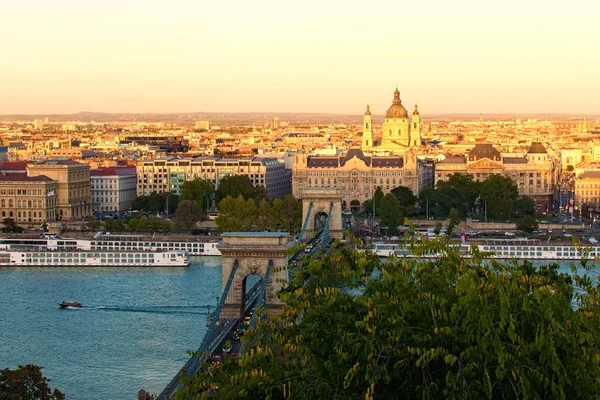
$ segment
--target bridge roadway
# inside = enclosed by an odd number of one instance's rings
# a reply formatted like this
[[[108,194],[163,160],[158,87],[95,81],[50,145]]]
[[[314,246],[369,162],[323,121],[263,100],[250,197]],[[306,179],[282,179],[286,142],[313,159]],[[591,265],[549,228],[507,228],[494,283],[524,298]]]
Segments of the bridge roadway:
[[[170,398],[180,386],[180,378],[181,372],[191,377],[200,367],[201,363],[207,360],[207,354],[220,354],[221,348],[225,340],[241,322],[236,319],[223,319],[216,322],[216,328],[212,332],[207,332],[207,336],[210,333],[210,337],[205,337],[202,345],[190,358],[183,367],[158,396],[156,400],[165,400]],[[247,293],[244,309],[246,315],[254,308],[258,299],[262,285],[262,279],[259,279]]]
[[[234,331],[239,329],[243,330],[248,327],[243,322],[236,319],[222,319],[216,322],[215,329],[211,332],[206,332],[211,336],[204,338],[202,346],[186,363],[180,371],[171,381],[163,391],[157,398],[157,400],[168,400],[180,387],[180,375],[183,373],[190,377],[200,369],[200,365],[207,360],[207,354],[210,354],[212,358],[223,355],[222,346],[227,339]],[[307,242],[306,248],[299,250],[289,257],[288,264],[292,269],[296,268],[303,255],[313,256],[320,252],[327,254],[332,250],[332,245],[333,241],[329,238],[322,241],[322,232],[319,232],[314,238]],[[251,311],[256,307],[260,296],[260,288],[264,289],[262,279],[259,279],[247,293],[244,309],[244,315],[253,317],[249,326],[254,326],[256,318]],[[229,354],[236,355],[244,351],[239,341],[232,341],[232,348]]]

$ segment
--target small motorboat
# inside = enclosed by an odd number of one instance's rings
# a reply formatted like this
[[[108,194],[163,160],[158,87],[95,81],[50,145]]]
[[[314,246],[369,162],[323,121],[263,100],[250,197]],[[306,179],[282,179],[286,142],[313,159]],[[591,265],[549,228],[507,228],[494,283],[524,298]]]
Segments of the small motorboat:
[[[81,308],[83,307],[81,303],[73,302],[67,302],[63,301],[62,303],[59,303],[60,308],[69,308],[67,307]]]

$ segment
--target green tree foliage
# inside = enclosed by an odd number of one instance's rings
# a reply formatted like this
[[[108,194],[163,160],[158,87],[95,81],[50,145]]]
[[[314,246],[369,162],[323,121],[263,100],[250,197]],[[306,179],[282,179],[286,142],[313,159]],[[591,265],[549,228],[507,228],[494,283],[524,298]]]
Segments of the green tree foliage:
[[[513,212],[516,216],[520,216],[520,217],[528,215],[534,215],[535,211],[535,201],[529,197],[525,196],[517,199],[514,203],[513,208]]]
[[[241,195],[234,199],[230,196],[228,196],[219,203],[219,214],[216,219],[216,223],[219,230],[223,232],[240,231],[251,231],[258,217],[258,210],[253,200],[251,199],[245,200]]]
[[[383,265],[376,255],[342,249],[320,260],[308,259],[279,297],[285,304],[281,313],[265,315],[261,310],[256,328],[247,332],[243,339],[249,350],[235,360],[225,360],[218,369],[205,365],[209,372],[197,374],[175,397],[180,400],[200,398],[218,390],[215,398],[224,399],[466,399],[596,399],[600,397],[600,293],[588,276],[574,276],[573,281],[552,266],[540,268],[514,263],[501,264],[494,260],[483,260],[480,253],[468,260],[436,239],[414,252],[435,251],[441,255],[436,259],[391,259]],[[574,291],[573,283],[582,289]]]
[[[175,212],[178,206],[179,196],[169,193],[158,193],[154,192],[145,196],[140,196],[135,199],[131,209],[136,210],[149,212],[153,214],[161,213],[165,212],[167,203],[167,197],[168,195],[169,211],[169,215]]]
[[[461,220],[460,215],[457,209],[455,208],[451,208],[449,214],[449,222],[446,231],[446,236],[450,236],[454,230],[454,228],[460,224]]]
[[[536,220],[533,216],[526,216],[517,220],[516,227],[519,231],[530,233],[534,232],[535,231],[539,228],[538,222]]]
[[[190,181],[186,181],[182,184],[181,188],[181,192],[180,201],[184,200],[188,200],[195,201],[200,205],[203,210],[206,210],[210,203],[212,197],[215,192],[214,187],[211,181],[204,179],[197,178]]]
[[[376,216],[380,216],[380,210],[383,205],[383,200],[385,196],[381,187],[378,186],[375,191],[374,195],[375,209],[375,214]]]
[[[201,204],[194,200],[181,200],[176,211],[177,219],[181,221],[189,230],[196,226],[197,222],[201,221],[204,215]]]
[[[65,396],[57,389],[51,390],[49,384],[50,380],[44,377],[39,366],[31,365],[20,366],[15,370],[5,369],[0,371],[0,399],[5,400],[64,400]]]
[[[397,226],[402,225],[404,218],[402,212],[402,208],[400,202],[396,196],[392,193],[389,193],[382,199],[379,215],[381,219],[381,225],[387,227],[389,231],[393,234],[397,234]]]
[[[408,216],[413,216],[418,213],[417,204],[417,199],[416,197],[410,188],[403,186],[399,186],[390,191],[399,199],[402,210],[403,215]]]
[[[457,173],[450,175],[446,181],[441,181],[437,183],[437,189],[446,189],[450,188],[457,189],[454,191],[448,191],[459,195],[455,205],[458,211],[463,215],[472,210],[476,199],[479,195],[481,183],[473,180],[473,176],[469,174]],[[451,206],[447,210],[448,213]]]
[[[487,207],[488,215],[494,218],[507,219],[509,216],[514,204],[518,197],[518,188],[511,178],[498,174],[492,174],[481,184],[481,195],[483,199],[487,201]]]
[[[14,219],[10,218],[5,218],[3,221],[3,225],[2,231],[6,233],[18,233],[23,232],[24,229],[21,226],[17,225],[16,221]]]
[[[102,227],[102,223],[101,221],[94,218],[90,218],[87,223],[87,226],[88,230],[94,231],[98,231]]]
[[[104,228],[105,231],[112,232],[117,232],[124,231],[127,229],[126,228],[122,221],[118,219],[114,219],[110,218],[103,222]]]
[[[431,214],[439,217],[448,216],[451,208],[459,209],[463,209],[463,197],[459,188],[448,186],[443,186],[436,189],[432,197],[429,202],[430,212]]]
[[[218,229],[223,232],[259,230],[262,231],[266,229],[286,231],[292,233],[299,231],[301,227],[302,209],[302,203],[289,194],[282,199],[275,198],[270,205],[266,200],[262,200],[257,209],[255,201],[251,199],[246,200],[241,196],[235,199],[229,196],[222,200],[219,204],[219,214],[216,220]]]
[[[259,201],[267,197],[263,187],[255,187],[252,183],[247,175],[229,175],[222,178],[219,182],[218,188],[216,192],[219,199],[224,199],[228,196],[235,198],[241,196],[245,199],[253,199]]]

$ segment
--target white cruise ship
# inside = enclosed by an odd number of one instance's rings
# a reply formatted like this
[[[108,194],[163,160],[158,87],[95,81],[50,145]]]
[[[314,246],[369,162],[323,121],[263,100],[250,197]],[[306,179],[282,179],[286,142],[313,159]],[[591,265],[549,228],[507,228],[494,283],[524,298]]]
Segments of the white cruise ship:
[[[491,254],[490,258],[501,259],[526,259],[549,260],[580,260],[585,257],[586,259],[593,260],[600,257],[600,246],[594,245],[583,245],[578,248],[574,245],[560,244],[544,244],[538,241],[530,240],[508,240],[500,239],[498,240],[489,240],[484,243],[478,243],[479,251]],[[406,256],[411,257],[413,256],[408,247],[398,243],[393,243],[373,242],[371,250],[381,257],[389,257],[393,255],[400,257]],[[464,257],[470,257],[470,244],[456,244],[459,248],[460,253]],[[425,257],[437,257],[433,254]]]
[[[80,239],[56,238],[0,238],[0,266],[99,266],[104,267],[108,266],[123,267],[185,267],[189,265],[189,253],[183,249],[138,249],[131,246],[117,247],[113,245],[113,249],[92,248],[91,241]]]

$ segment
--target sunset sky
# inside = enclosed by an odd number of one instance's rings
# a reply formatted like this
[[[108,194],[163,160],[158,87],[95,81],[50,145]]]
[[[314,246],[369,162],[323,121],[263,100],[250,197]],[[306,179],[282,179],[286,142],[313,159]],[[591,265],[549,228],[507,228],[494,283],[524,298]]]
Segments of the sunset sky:
[[[411,1],[259,1],[213,0],[173,1],[7,0],[0,2],[0,113],[72,113],[81,111],[114,112],[289,112],[362,113],[368,101],[374,114],[383,114],[391,102],[395,86],[399,87],[404,106],[411,111],[416,100],[422,114],[445,113],[600,113],[600,0]]]

